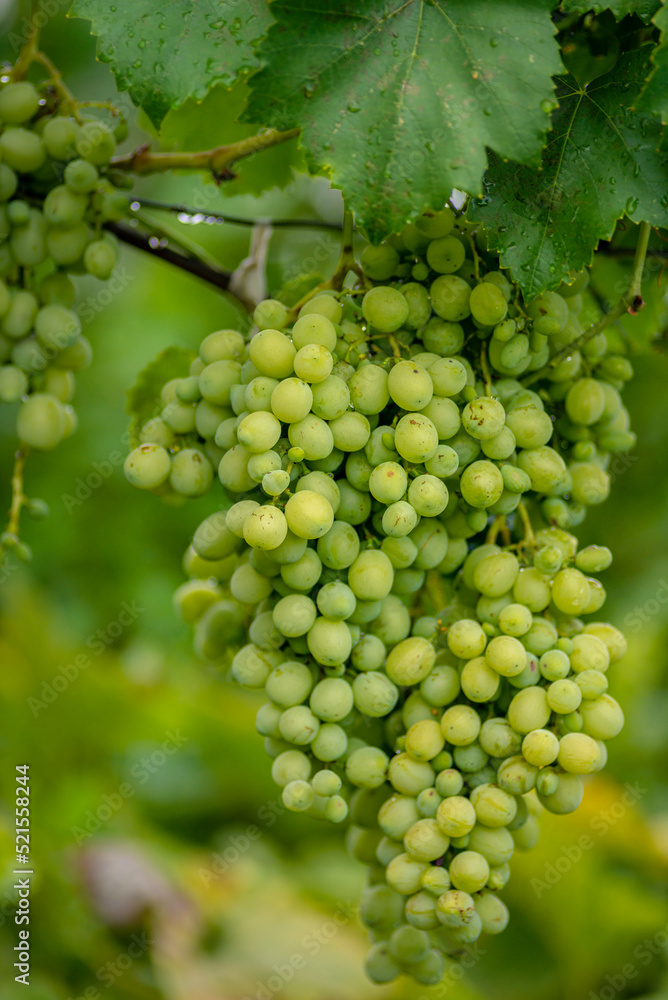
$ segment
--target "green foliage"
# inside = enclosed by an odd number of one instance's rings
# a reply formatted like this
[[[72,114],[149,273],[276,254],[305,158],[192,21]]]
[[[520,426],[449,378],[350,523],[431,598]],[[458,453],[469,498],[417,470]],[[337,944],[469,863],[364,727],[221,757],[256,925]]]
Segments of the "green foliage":
[[[555,288],[571,269],[578,270],[590,263],[598,240],[611,237],[617,220],[626,214],[634,221],[646,220],[659,227],[668,224],[668,197],[666,193],[668,155],[657,148],[661,142],[661,126],[629,110],[648,72],[647,53],[642,49],[621,57],[614,72],[606,74],[584,90],[570,77],[561,79],[558,92],[560,104],[553,117],[553,133],[545,152],[540,173],[496,160],[486,175],[486,197],[471,209],[469,217],[482,223],[488,231],[490,248],[499,251],[503,265],[509,268],[527,296],[533,296],[546,288]]]
[[[566,13],[576,13],[585,14],[589,11],[600,13],[607,10],[611,11],[618,21],[629,15],[635,14],[648,23],[659,6],[658,0],[612,0],[608,3],[602,2],[579,2],[579,0],[564,0],[559,8]]]
[[[661,32],[660,42],[653,51],[651,59],[654,66],[646,85],[636,104],[636,110],[656,115],[665,124],[668,120],[668,6],[664,3],[653,19],[653,23]]]
[[[171,108],[179,106],[190,96],[202,100],[214,82],[229,86],[257,65],[253,45],[264,34],[270,19],[267,4],[261,0],[247,0],[241,5],[235,0],[218,0],[215,4],[189,3],[184,0],[173,0],[168,5],[154,0],[119,0],[113,5],[91,0],[76,0],[70,14],[91,20],[93,33],[99,37],[98,57],[112,66],[119,90],[128,91],[134,103],[145,111],[152,123],[157,126]]]
[[[160,400],[160,391],[167,382],[175,378],[181,378],[196,356],[195,352],[181,347],[171,346],[165,349],[140,372],[135,383],[127,392],[126,409],[131,418],[131,435],[137,436],[139,429],[146,421],[159,414],[162,407]]]
[[[222,85],[213,86],[201,103],[190,98],[176,110],[169,112],[164,120],[160,134],[162,146],[167,149],[196,150],[235,142],[256,134],[259,125],[240,124],[238,120],[248,99],[248,84],[240,80],[230,90]],[[236,179],[221,186],[222,193],[229,197],[241,194],[257,195],[271,187],[285,187],[292,179],[294,170],[305,169],[296,138],[288,142],[267,149],[260,155],[242,160],[235,168]]]
[[[426,206],[442,205],[454,187],[478,194],[486,161],[485,146],[524,164],[537,159],[554,90],[549,74],[559,72],[560,62],[547,5],[523,2],[491,4],[477,0],[454,0],[448,4],[378,0],[367,4],[345,3],[334,8],[324,0],[272,4],[276,21],[260,51],[267,66],[252,80],[253,93],[247,113],[248,120],[262,120],[280,129],[299,124],[311,167],[329,173],[372,240],[394,230]]]

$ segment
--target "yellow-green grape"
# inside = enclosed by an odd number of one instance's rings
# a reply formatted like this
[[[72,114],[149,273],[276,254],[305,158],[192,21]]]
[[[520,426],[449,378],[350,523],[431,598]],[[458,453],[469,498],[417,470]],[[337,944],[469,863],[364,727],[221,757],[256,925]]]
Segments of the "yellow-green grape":
[[[335,722],[344,719],[353,708],[353,692],[350,684],[342,678],[325,678],[316,685],[311,693],[309,704],[312,710],[321,720],[328,722]]]
[[[465,250],[461,241],[453,236],[444,236],[432,240],[427,247],[426,255],[429,266],[439,274],[453,274],[462,266],[465,256]]]
[[[281,421],[288,423],[293,423],[302,420],[309,414],[313,400],[313,392],[307,382],[291,376],[277,383],[271,394],[270,403],[273,414]]]
[[[411,504],[406,501],[397,501],[387,507],[382,517],[382,528],[386,535],[395,538],[403,538],[411,533],[417,525],[418,517],[417,513]]]
[[[243,537],[248,544],[257,549],[268,550],[276,549],[286,538],[288,526],[285,514],[278,508],[268,505],[256,506],[243,521]]]
[[[26,392],[28,388],[28,381],[23,371],[19,368],[13,365],[5,365],[0,368],[0,401],[6,403],[13,403],[19,400]]]
[[[473,584],[483,595],[493,598],[500,597],[505,594],[513,587],[519,572],[519,562],[513,553],[505,551],[488,555],[476,563],[473,573]]]
[[[543,446],[524,450],[519,453],[517,461],[519,468],[528,474],[531,480],[531,488],[538,493],[545,493],[554,488],[562,479],[566,472],[566,467],[562,458],[555,450],[548,446]]]
[[[419,515],[425,517],[435,517],[444,511],[448,504],[449,494],[447,487],[438,477],[428,474],[416,477],[411,483],[408,490],[408,501]]]
[[[282,795],[282,801],[288,810],[298,812],[305,811],[310,808],[313,803],[314,797],[314,792],[310,784],[306,781],[297,779],[290,782],[283,788]]]
[[[87,121],[80,127],[76,140],[76,151],[81,158],[97,166],[104,165],[110,160],[115,150],[116,142],[112,131],[102,121]]]
[[[498,467],[489,461],[481,460],[472,463],[465,468],[460,481],[460,487],[463,499],[473,508],[488,508],[499,500],[503,492],[504,484],[502,475]]]
[[[607,671],[610,661],[610,655],[608,649],[603,640],[592,634],[583,634],[573,637],[573,647],[570,654],[570,661],[572,669],[576,674],[587,669],[594,669],[603,672]]]
[[[439,725],[435,720],[425,719],[411,726],[406,734],[405,748],[407,753],[414,759],[420,761],[429,761],[436,757],[444,747],[445,740]]]
[[[394,444],[401,457],[410,462],[417,463],[425,462],[435,454],[439,444],[437,429],[429,418],[417,413],[411,413],[401,417],[396,426]]]
[[[455,358],[447,357],[441,359],[429,367],[429,375],[432,381],[435,394],[440,397],[450,397],[458,395],[467,383],[467,372],[461,361]]]
[[[327,533],[317,540],[317,552],[324,565],[330,568],[340,570],[349,566],[356,560],[360,547],[360,542],[358,534],[350,524],[340,520],[335,520]]]
[[[546,445],[552,436],[554,428],[548,415],[543,411],[532,405],[510,409],[506,416],[506,426],[512,433],[519,448],[536,448]]]
[[[474,808],[477,822],[487,827],[495,828],[508,826],[514,820],[517,810],[517,803],[514,797],[493,784],[486,783],[477,786],[471,793],[470,800]]]
[[[459,928],[469,923],[476,913],[474,901],[469,893],[456,889],[448,889],[437,899],[437,915],[440,922],[448,928]]]
[[[183,449],[172,458],[169,478],[170,484],[176,492],[189,497],[198,497],[208,492],[213,482],[213,470],[209,461],[205,454],[197,449]]]
[[[389,403],[388,375],[385,370],[374,364],[368,364],[358,369],[351,377],[348,383],[350,399],[356,411],[366,415],[380,413]]]
[[[65,416],[61,401],[45,393],[34,393],[21,403],[17,417],[17,431],[19,438],[25,445],[40,450],[49,450],[55,447],[65,434]]]
[[[369,490],[374,498],[384,503],[389,504],[401,499],[406,491],[407,485],[407,475],[402,466],[392,461],[382,463],[374,468],[369,479]]]
[[[18,290],[11,298],[2,322],[2,333],[13,339],[21,339],[29,333],[33,325],[38,309],[38,303],[34,295],[28,291]]]
[[[13,228],[10,240],[11,251],[16,262],[25,267],[33,267],[44,261],[47,255],[48,233],[44,217],[38,209],[29,209],[26,224],[18,225]]]
[[[525,648],[518,639],[507,635],[503,635],[492,638],[485,651],[485,659],[489,666],[497,673],[505,677],[514,677],[518,675],[525,669],[527,662],[527,653]]]
[[[346,760],[345,770],[347,779],[357,787],[370,789],[380,787],[385,782],[389,760],[388,756],[377,747],[367,746],[354,751]]]
[[[295,705],[285,710],[282,714],[279,721],[279,727],[282,737],[289,742],[298,745],[307,745],[317,736],[320,726],[320,722],[307,706],[301,705]]]
[[[499,767],[497,773],[497,781],[501,788],[513,795],[524,795],[535,786],[538,770],[536,766],[532,765],[522,756],[516,755],[504,761]],[[525,689],[530,691],[536,689]]]
[[[462,423],[467,432],[473,437],[480,440],[485,440],[493,438],[500,433],[504,426],[505,418],[505,411],[501,403],[492,397],[483,396],[467,403],[462,412]]]
[[[308,781],[311,774],[311,762],[305,753],[295,750],[288,750],[276,757],[273,762],[271,770],[273,780],[279,787],[284,788],[292,781]]]
[[[385,281],[393,275],[399,262],[399,256],[395,248],[387,244],[382,244],[378,246],[367,246],[361,254],[361,264],[365,274],[374,281]]]
[[[455,888],[470,894],[483,888],[487,881],[490,871],[488,862],[482,855],[474,851],[467,850],[455,855],[449,866],[450,879]]]
[[[295,323],[291,331],[292,341],[298,351],[308,345],[320,345],[330,352],[335,350],[337,339],[336,330],[332,322],[325,316],[313,313],[301,316]]]
[[[533,620],[531,612],[524,605],[516,603],[511,603],[503,608],[499,615],[498,623],[501,631],[507,635],[515,637],[520,637],[526,634],[532,626]]]
[[[65,185],[58,185],[49,191],[44,200],[42,209],[45,220],[50,225],[59,225],[70,226],[82,221],[88,206],[88,200],[84,195],[73,192]]]
[[[289,499],[285,507],[285,518],[289,529],[299,537],[308,539],[319,538],[326,534],[332,526],[334,519],[334,512],[328,500],[320,494],[310,490],[303,490],[294,494]]]
[[[279,331],[271,329],[261,331],[251,338],[248,348],[250,359],[257,370],[260,374],[279,379],[287,378],[293,375],[293,363],[297,352],[294,346],[287,336]]]
[[[400,361],[389,371],[388,382],[388,390],[393,401],[403,409],[411,411],[422,410],[429,402],[433,395],[434,389],[432,380],[428,371],[419,364],[412,361]]]
[[[547,766],[556,760],[559,749],[559,741],[553,732],[543,729],[537,729],[527,734],[522,742],[522,754],[528,763],[540,768]]]
[[[500,683],[500,675],[488,665],[483,655],[467,661],[461,672],[461,690],[469,700],[476,702],[488,702],[494,699],[499,689]]]
[[[163,484],[169,476],[171,467],[171,459],[169,454],[162,446],[155,444],[143,444],[128,454],[124,464],[124,472],[127,479],[130,484],[140,489],[154,489]],[[32,396],[32,400],[38,397]]]
[[[334,666],[344,662],[350,654],[352,644],[351,633],[344,621],[331,621],[323,617],[318,617],[307,634],[308,649],[318,662],[326,666]]]
[[[334,420],[331,420],[329,425],[333,438],[334,446],[344,452],[356,452],[363,448],[369,439],[370,433],[370,427],[369,422],[365,416],[359,413],[349,411]]]
[[[456,705],[447,709],[442,718],[441,725],[446,742],[456,746],[465,746],[473,742],[477,739],[481,726],[480,716],[472,707],[463,705]]]
[[[390,333],[399,329],[408,317],[409,309],[408,303],[401,292],[386,286],[377,286],[366,293],[362,302],[362,311],[365,319],[377,330],[384,333]]]
[[[230,590],[234,598],[242,604],[255,605],[268,598],[272,590],[271,580],[255,570],[249,562],[240,564],[235,571],[230,581]]]
[[[289,424],[288,433],[288,438],[292,446],[301,448],[304,454],[304,458],[309,462],[327,458],[331,454],[334,447],[333,436],[328,424],[323,420],[310,413],[305,418]]]
[[[432,787],[434,776],[433,770],[428,763],[413,760],[407,753],[400,753],[391,759],[388,771],[388,778],[395,789],[402,794],[416,795],[425,788]],[[366,673],[365,678],[370,675]]]
[[[487,642],[487,638],[480,624],[472,619],[460,619],[452,624],[447,633],[447,644],[452,653],[457,657],[463,659],[471,659],[482,654]]]
[[[592,699],[583,700],[580,707],[583,721],[583,731],[595,740],[606,740],[611,739],[618,735],[624,724],[624,717],[622,709],[615,699],[606,693]]]
[[[391,651],[388,656],[385,669],[389,678],[397,685],[406,686],[419,683],[428,675],[434,665],[436,653],[432,643],[420,636],[413,636],[398,643]]]
[[[471,287],[465,280],[454,274],[442,274],[430,285],[430,296],[434,312],[441,318],[453,323],[457,323],[469,316],[471,312],[469,303],[471,294]]]
[[[91,241],[84,251],[83,262],[87,272],[100,280],[106,280],[111,277],[117,262],[118,253],[115,245],[109,237]]]
[[[4,123],[12,125],[22,124],[32,118],[38,109],[40,97],[33,84],[25,81],[6,84],[0,91],[0,120]]]
[[[598,670],[592,669],[585,669],[576,675],[573,679],[580,690],[583,698],[590,699],[596,698],[607,691],[608,685],[608,681],[604,674]]]
[[[5,164],[18,173],[31,173],[39,169],[43,164],[46,156],[46,152],[42,140],[38,134],[23,128],[10,126],[4,129],[0,138],[0,153]]]
[[[61,350],[71,345],[77,341],[81,332],[81,325],[78,316],[72,311],[56,304],[44,306],[39,310],[35,318],[34,325],[36,336],[42,345]]]
[[[49,255],[57,265],[65,267],[77,264],[91,239],[91,231],[83,221],[70,226],[59,226],[48,229],[46,236],[46,248]]]
[[[545,610],[550,602],[551,596],[550,579],[533,567],[520,568],[514,585],[512,594],[515,601],[526,606],[531,612],[535,614]]]
[[[546,691],[541,687],[530,687],[518,692],[513,698],[508,709],[508,719],[513,729],[519,733],[526,734],[535,729],[540,729],[545,727],[550,717],[550,707]]]
[[[322,381],[330,375],[333,365],[333,358],[331,353],[324,347],[318,344],[309,344],[300,349],[295,356],[293,362],[294,371],[297,377],[309,383],[317,383]]]
[[[507,300],[500,288],[488,281],[483,281],[474,287],[471,292],[469,306],[474,319],[484,327],[495,326],[503,321],[507,312]]]
[[[598,638],[605,644],[609,654],[610,659],[610,663],[614,663],[621,659],[626,653],[627,649],[626,639],[621,632],[609,623],[605,623],[598,622],[586,625],[584,629],[584,634],[589,635],[594,635]]]
[[[296,591],[310,591],[320,578],[322,565],[316,552],[312,549],[306,547],[299,559],[281,562],[281,576],[286,585]],[[291,552],[299,551],[291,540],[290,545]],[[272,558],[280,562],[277,556],[278,550],[273,550]],[[290,532],[286,539],[286,543],[290,537]],[[305,546],[305,540],[300,540]]]
[[[582,699],[582,694],[580,689],[577,684],[570,680],[566,679],[559,679],[552,683],[547,690],[547,695],[548,703],[553,711],[562,714],[568,714],[577,710]]]
[[[448,768],[438,773],[436,777],[435,787],[439,795],[444,799],[459,795],[463,785],[463,778],[460,772],[452,768]],[[441,815],[446,815],[450,817],[456,815],[456,809],[453,811],[445,811]],[[460,837],[460,834],[455,835]]]
[[[601,758],[601,752],[595,740],[583,733],[568,733],[559,740],[558,761],[559,765],[566,771],[573,774],[588,774],[598,770]]]
[[[566,614],[575,615],[581,613],[587,606],[590,600],[590,589],[586,577],[578,570],[574,568],[567,568],[559,571],[554,578],[552,584],[552,601],[559,610]]]
[[[502,759],[519,754],[522,740],[521,736],[513,730],[505,717],[492,717],[484,722],[480,730],[479,741],[483,750],[491,756]]]
[[[575,811],[579,806],[582,800],[584,789],[582,778],[579,774],[572,774],[567,772],[559,775],[557,790],[551,794],[544,794],[538,791],[538,799],[547,810],[558,815],[564,815]]]
[[[407,853],[412,857],[420,861],[433,861],[443,856],[449,848],[450,839],[441,829],[435,819],[427,817],[419,820],[411,826],[404,836],[404,845]]]

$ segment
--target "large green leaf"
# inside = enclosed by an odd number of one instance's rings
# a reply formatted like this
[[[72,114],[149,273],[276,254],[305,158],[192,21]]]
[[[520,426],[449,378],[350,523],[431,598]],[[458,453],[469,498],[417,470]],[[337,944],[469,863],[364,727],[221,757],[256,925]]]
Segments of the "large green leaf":
[[[539,171],[495,160],[486,177],[486,197],[470,207],[469,217],[487,227],[490,248],[500,252],[502,266],[509,267],[528,298],[547,288],[556,287],[569,270],[589,264],[599,239],[611,237],[617,220],[626,213],[633,222],[645,220],[659,226],[668,226],[668,155],[658,150],[661,139],[661,124],[630,111],[649,70],[647,50],[638,50],[623,57],[612,71],[583,89],[569,76],[558,82],[559,107],[553,117],[553,133]]]
[[[258,67],[254,47],[265,34],[271,20],[266,0],[217,0],[213,2],[173,0],[167,3],[156,0],[118,0],[112,5],[95,0],[76,0],[70,14],[91,20],[93,34],[99,37],[98,58],[111,64],[119,89],[128,91],[134,103],[143,109],[156,127],[170,109],[179,105],[188,97],[203,99],[213,82],[231,86],[240,75]]]
[[[442,206],[454,187],[479,194],[488,146],[502,156],[527,164],[538,159],[555,93],[551,76],[562,68],[547,3],[540,0],[509,0],[503,4],[486,0],[347,0],[276,0],[271,9],[276,21],[259,51],[267,66],[251,80],[253,93],[246,116],[248,121],[263,121],[279,128],[301,125],[303,143],[311,167],[329,173],[372,240],[395,230],[426,206]]]
[[[636,104],[637,109],[659,117],[664,124],[668,122],[668,5],[664,2],[661,8],[654,18],[653,23],[660,29],[661,35],[660,41],[653,51],[651,59],[654,68],[640,97]]]
[[[618,21],[631,14],[636,14],[646,22],[650,21],[660,5],[660,0],[610,0],[610,2],[590,2],[579,0],[563,0],[560,6],[565,13],[585,13],[591,10],[596,13],[600,13],[605,10],[610,10]]]
[[[194,150],[235,142],[256,134],[260,126],[238,123],[238,118],[244,109],[248,95],[247,84],[240,80],[233,88],[227,89],[221,85],[213,87],[200,104],[189,98],[180,108],[168,113],[163,123],[160,134],[162,146],[167,149]],[[249,193],[256,195],[267,189],[286,186],[293,177],[293,169],[304,169],[303,158],[297,144],[297,139],[262,150],[262,155],[247,157],[234,166],[237,178],[219,185],[218,191],[230,196]]]

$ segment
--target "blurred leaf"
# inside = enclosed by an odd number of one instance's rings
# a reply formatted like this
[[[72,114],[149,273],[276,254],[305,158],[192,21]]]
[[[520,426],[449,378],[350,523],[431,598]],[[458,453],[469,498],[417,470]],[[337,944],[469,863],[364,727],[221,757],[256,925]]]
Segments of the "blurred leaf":
[[[668,120],[668,6],[665,2],[653,19],[653,23],[661,32],[660,41],[653,50],[651,57],[653,68],[645,86],[635,106],[637,110],[658,117],[665,124]]]
[[[172,0],[167,4],[151,0],[118,0],[112,5],[94,0],[76,0],[69,14],[91,20],[93,34],[98,35],[98,59],[111,64],[120,91],[128,91],[134,103],[145,111],[152,123],[157,126],[171,108],[176,107],[190,97],[202,100],[213,82],[230,86],[243,74],[257,67],[255,46],[266,32],[270,21],[268,6],[263,0],[245,0],[242,6],[236,0],[218,0],[214,3],[189,3],[184,0]]]
[[[362,6],[349,0],[334,6],[326,0],[278,0],[270,7],[276,20],[259,52],[267,65],[251,81],[252,94],[245,120],[264,122],[282,129],[298,124],[311,168],[328,173],[370,238],[376,240],[428,206],[441,207],[454,187],[479,194],[488,148],[523,164],[538,160],[554,91],[551,75],[562,68],[547,3],[516,0],[501,5],[479,0],[439,0],[426,4],[419,0],[371,0]]]
[[[635,14],[648,23],[659,6],[659,0],[611,0],[607,3],[603,2],[590,2],[579,0],[563,0],[559,8],[566,13],[586,13],[591,10],[598,14],[609,9],[618,21],[631,14]]]
[[[160,136],[163,147],[169,149],[196,150],[235,142],[256,134],[259,125],[237,123],[248,99],[248,85],[240,80],[230,90],[221,85],[213,87],[200,103],[190,98],[178,109],[167,114],[162,125]],[[275,187],[283,188],[292,180],[292,171],[306,168],[296,139],[261,151],[261,155],[250,156],[240,161],[234,169],[238,175],[236,179],[214,187],[212,182],[210,189],[213,198],[217,198],[219,192],[229,196],[244,194],[258,195],[265,190]]]
[[[148,420],[158,415],[162,407],[160,400],[161,391],[165,384],[175,378],[186,377],[190,365],[196,356],[195,352],[184,348],[172,346],[164,350],[140,372],[134,385],[127,391],[126,404],[126,412],[132,417],[131,434],[136,438],[142,425]]]
[[[558,90],[560,104],[553,117],[553,137],[548,144],[540,171],[495,160],[486,176],[486,197],[470,206],[469,218],[481,222],[487,231],[489,247],[500,252],[502,266],[509,268],[527,298],[559,285],[571,269],[579,270],[590,263],[598,240],[612,236],[617,220],[625,214],[635,222],[646,220],[658,226],[668,226],[668,155],[657,150],[661,140],[661,125],[629,110],[648,72],[648,52],[639,49],[621,58],[615,69],[583,90],[572,77],[561,78]]]

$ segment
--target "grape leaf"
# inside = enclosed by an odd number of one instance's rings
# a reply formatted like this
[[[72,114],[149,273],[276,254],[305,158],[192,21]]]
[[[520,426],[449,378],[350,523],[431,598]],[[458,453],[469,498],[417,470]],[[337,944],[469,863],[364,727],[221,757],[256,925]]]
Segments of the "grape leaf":
[[[140,372],[134,385],[126,393],[126,411],[131,417],[130,434],[136,438],[142,425],[148,420],[158,415],[161,409],[160,396],[163,386],[173,378],[182,378],[188,375],[190,365],[196,356],[194,350],[173,346],[165,349]]]
[[[200,104],[189,98],[180,108],[168,113],[163,122],[160,134],[162,147],[166,149],[193,150],[213,147],[225,143],[232,143],[257,134],[259,125],[239,124],[238,119],[247,102],[248,88],[245,81],[239,81],[231,90],[219,85],[212,88]],[[244,194],[257,194],[274,187],[284,187],[293,179],[293,171],[306,168],[296,140],[296,139],[263,150],[261,156],[251,156],[239,161],[233,168],[238,177],[218,186],[217,191],[229,196]]]
[[[395,230],[426,206],[442,206],[454,187],[479,194],[488,146],[503,156],[525,163],[538,160],[555,90],[551,75],[562,70],[548,4],[542,0],[511,0],[502,4],[481,0],[349,0],[334,5],[328,0],[278,0],[270,6],[276,21],[259,51],[267,66],[251,79],[252,94],[245,120],[262,121],[281,129],[299,124],[310,168],[328,173],[372,240]]]
[[[502,266],[510,268],[526,297],[533,297],[543,289],[556,287],[571,269],[580,269],[590,262],[598,240],[611,237],[617,220],[625,214],[635,222],[644,220],[659,226],[668,226],[668,154],[659,150],[661,139],[661,124],[630,110],[648,72],[647,50],[637,50],[621,58],[614,70],[582,89],[571,76],[560,79],[558,88],[559,106],[553,116],[553,135],[547,146],[540,171],[495,160],[486,177],[486,195],[479,203],[470,205],[469,218],[486,226],[490,249],[500,252]]]
[[[659,117],[664,124],[668,123],[668,5],[664,2],[660,10],[653,19],[653,23],[661,32],[660,42],[653,50],[651,58],[653,68],[651,73],[636,105],[636,109]]]
[[[265,34],[271,19],[267,3],[262,0],[219,0],[215,2],[172,0],[168,3],[151,0],[117,0],[113,6],[96,0],[75,0],[69,15],[89,19],[92,23],[92,33],[98,36],[98,59],[111,64],[120,91],[128,91],[134,103],[144,110],[153,124],[157,127],[170,108],[177,107],[188,97],[202,99],[214,82],[230,86],[243,74],[258,66],[254,47]]]
[[[591,10],[598,14],[606,10],[610,10],[618,22],[628,15],[636,13],[646,24],[650,22],[660,5],[660,0],[611,0],[607,3],[603,2],[580,2],[580,0],[563,0],[559,8],[566,13],[586,13]]]

